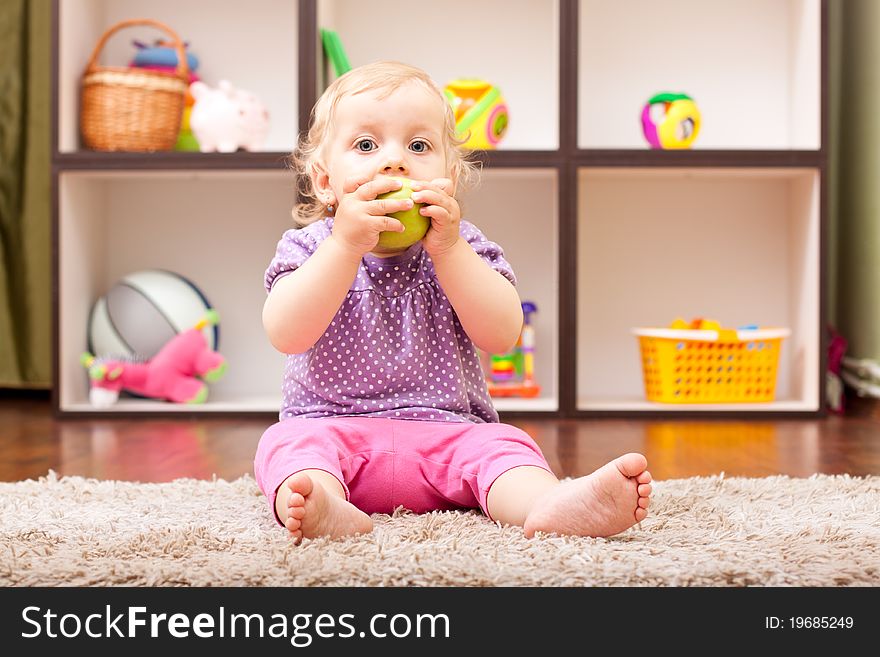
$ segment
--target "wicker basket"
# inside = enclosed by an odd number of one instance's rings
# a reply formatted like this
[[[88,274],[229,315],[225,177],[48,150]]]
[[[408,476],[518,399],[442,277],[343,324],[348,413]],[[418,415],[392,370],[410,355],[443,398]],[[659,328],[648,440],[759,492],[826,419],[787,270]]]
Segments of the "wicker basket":
[[[82,79],[80,126],[85,145],[89,148],[102,151],[148,151],[171,150],[176,143],[189,82],[189,70],[182,40],[169,27],[159,22],[147,19],[121,21],[106,31],[94,49]],[[98,66],[97,59],[107,40],[116,32],[124,28],[143,25],[155,27],[166,32],[171,36],[178,55],[178,65],[174,75],[140,68]]]

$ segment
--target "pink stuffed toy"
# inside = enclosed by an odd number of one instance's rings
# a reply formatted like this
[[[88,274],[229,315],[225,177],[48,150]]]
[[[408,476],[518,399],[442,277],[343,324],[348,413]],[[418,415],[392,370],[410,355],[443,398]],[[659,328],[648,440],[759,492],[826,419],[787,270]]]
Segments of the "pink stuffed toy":
[[[98,358],[87,353],[83,355],[81,362],[88,370],[91,381],[90,400],[93,405],[100,408],[107,408],[117,401],[120,391],[124,389],[138,395],[180,403],[200,404],[206,401],[208,393],[206,382],[216,382],[225,372],[227,365],[222,355],[210,349],[202,332],[205,325],[215,325],[218,321],[217,313],[211,309],[196,326],[180,333],[166,343],[150,361],[140,362],[120,359]]]
[[[190,85],[189,90],[195,100],[190,117],[190,127],[199,144],[201,152],[233,152],[240,148],[249,151],[255,151],[261,148],[268,134],[269,128],[269,113],[261,101],[252,93],[234,87],[229,81],[221,80],[217,88],[213,88],[202,82],[195,82]]]

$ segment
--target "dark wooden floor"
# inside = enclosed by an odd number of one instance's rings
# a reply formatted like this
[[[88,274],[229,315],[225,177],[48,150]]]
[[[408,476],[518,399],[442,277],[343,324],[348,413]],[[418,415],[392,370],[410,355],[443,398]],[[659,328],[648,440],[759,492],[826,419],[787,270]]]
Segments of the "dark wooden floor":
[[[853,399],[848,416],[811,421],[662,421],[634,420],[511,420],[535,438],[558,476],[583,476],[622,452],[639,451],[646,455],[655,480],[725,473],[729,476],[763,476],[779,474],[802,477],[817,473],[863,475],[880,475],[880,413],[874,404]],[[271,420],[54,420],[48,400],[25,395],[5,397],[0,393],[0,481],[13,481],[44,476],[50,468],[61,474],[149,482],[169,481],[180,477],[233,479],[252,471],[252,461],[258,439]]]

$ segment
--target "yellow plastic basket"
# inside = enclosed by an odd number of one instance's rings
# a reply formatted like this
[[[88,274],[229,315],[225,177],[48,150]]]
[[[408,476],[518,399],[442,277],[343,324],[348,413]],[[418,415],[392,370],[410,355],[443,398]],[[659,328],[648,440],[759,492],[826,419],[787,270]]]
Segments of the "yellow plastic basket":
[[[736,403],[769,402],[774,400],[777,376],[777,370],[782,340],[790,335],[789,329],[773,328],[738,330],[727,329],[714,330],[637,328],[633,331],[639,338],[646,398],[650,401],[681,404],[700,403]]]

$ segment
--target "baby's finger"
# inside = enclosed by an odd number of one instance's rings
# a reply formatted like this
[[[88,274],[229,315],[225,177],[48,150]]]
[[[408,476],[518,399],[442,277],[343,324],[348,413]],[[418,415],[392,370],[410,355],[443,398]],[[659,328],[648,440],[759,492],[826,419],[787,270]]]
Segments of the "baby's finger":
[[[451,218],[450,212],[445,208],[439,205],[426,205],[419,210],[419,214],[437,221],[438,223],[443,224],[450,222]]]
[[[368,214],[375,215],[385,215],[410,209],[413,207],[413,201],[409,199],[377,199],[366,202]]]
[[[343,184],[343,193],[347,194],[352,193],[359,189],[366,183],[372,179],[372,177],[363,173],[362,175],[347,177]]]
[[[385,231],[398,232],[405,232],[405,227],[399,220],[386,216],[381,216],[374,219],[374,225],[377,230],[381,232]]]
[[[448,208],[451,202],[451,197],[442,192],[427,188],[424,188],[413,193],[411,197],[414,202],[432,205],[437,205]]]
[[[431,181],[431,184],[437,187],[447,194],[452,195],[454,190],[454,186],[452,180],[447,178],[439,178]]]
[[[413,180],[411,183],[411,189],[414,191],[418,191],[422,190],[431,189],[440,190],[439,186],[435,185],[433,181],[419,180]]]
[[[401,181],[385,175],[373,179],[359,187],[356,196],[362,200],[367,201],[375,199],[380,194],[389,192],[401,189],[402,185]]]

